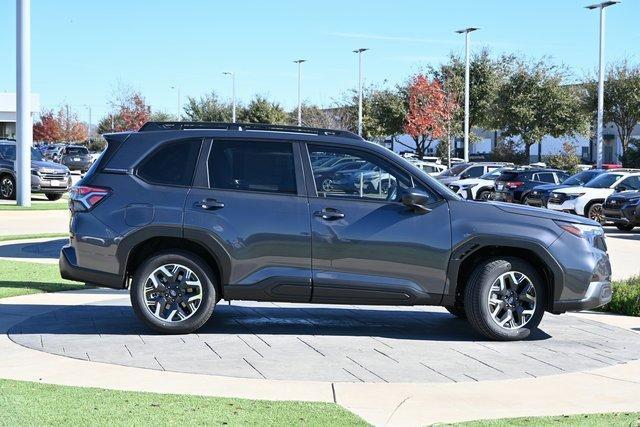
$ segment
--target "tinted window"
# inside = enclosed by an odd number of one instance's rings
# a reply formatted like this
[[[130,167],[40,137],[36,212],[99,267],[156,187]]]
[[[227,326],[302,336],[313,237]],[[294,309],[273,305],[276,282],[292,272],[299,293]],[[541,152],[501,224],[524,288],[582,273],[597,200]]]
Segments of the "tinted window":
[[[208,161],[210,188],[223,189],[297,194],[292,144],[281,142],[230,141],[214,141]]]
[[[187,186],[191,184],[197,158],[202,140],[197,140],[185,140],[170,142],[163,145],[147,157],[138,168],[137,175],[146,181],[155,184],[166,185]]]
[[[16,146],[12,144],[2,144],[0,147],[0,158],[8,160],[16,160]],[[44,159],[39,151],[32,147],[31,150],[31,155],[32,161],[40,161]]]
[[[630,176],[622,181],[622,182],[618,185],[623,187],[628,190],[640,190],[640,177],[638,176]]]
[[[484,167],[482,166],[476,166],[467,170],[463,175],[466,178],[476,178],[482,176],[484,173]]]
[[[583,185],[588,182],[600,173],[596,171],[582,171],[570,177],[561,183],[567,185],[574,185],[576,186]]]
[[[550,183],[555,183],[555,179],[553,174],[551,173],[538,173],[533,175],[533,180],[541,182]]]
[[[88,152],[87,148],[83,147],[67,147],[66,150],[66,154],[71,155],[86,155],[89,153]]]
[[[623,176],[619,174],[608,173],[604,173],[595,178],[587,183],[584,187],[593,188],[607,188],[614,184],[618,179]]]
[[[416,184],[412,178],[404,173],[388,165],[380,158],[370,153],[347,149],[315,147],[310,146],[310,156],[317,156],[321,155],[339,158],[349,157],[351,167],[341,168],[322,168],[312,165],[313,174],[317,192],[319,197],[344,198],[364,199],[386,201],[400,201],[402,190],[416,186]],[[433,200],[437,200],[434,195]]]

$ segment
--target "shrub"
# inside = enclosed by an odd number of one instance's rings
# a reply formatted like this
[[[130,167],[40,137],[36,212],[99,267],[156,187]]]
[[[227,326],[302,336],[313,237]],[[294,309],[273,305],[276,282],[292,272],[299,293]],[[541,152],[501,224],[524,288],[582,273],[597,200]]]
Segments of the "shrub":
[[[521,144],[511,139],[506,139],[497,143],[495,148],[492,153],[491,158],[492,161],[507,162],[513,163],[517,165],[522,164],[529,164],[529,156],[521,148]]]
[[[571,143],[565,141],[563,144],[562,150],[558,153],[546,156],[545,160],[548,167],[567,171],[573,173],[577,171],[577,167],[580,163],[580,158],[577,154],[576,149]]]
[[[616,314],[632,316],[640,316],[640,277],[637,276],[626,280],[613,283],[613,294],[611,302],[601,308],[601,311],[610,312]]]

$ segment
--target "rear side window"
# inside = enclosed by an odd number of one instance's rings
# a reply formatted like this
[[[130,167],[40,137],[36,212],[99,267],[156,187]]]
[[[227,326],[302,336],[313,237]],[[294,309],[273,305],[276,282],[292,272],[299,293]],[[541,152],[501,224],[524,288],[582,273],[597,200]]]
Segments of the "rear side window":
[[[208,163],[210,188],[215,189],[253,191],[290,194],[297,193],[292,143],[282,142],[252,141],[213,141]]]
[[[548,183],[555,183],[554,175],[551,173],[538,173],[533,175],[533,180],[536,181]]]
[[[150,154],[141,164],[138,168],[137,173],[138,176],[149,183],[161,185],[186,186],[191,185],[197,159],[201,144],[201,139],[184,140],[174,141],[164,144],[158,149]]]

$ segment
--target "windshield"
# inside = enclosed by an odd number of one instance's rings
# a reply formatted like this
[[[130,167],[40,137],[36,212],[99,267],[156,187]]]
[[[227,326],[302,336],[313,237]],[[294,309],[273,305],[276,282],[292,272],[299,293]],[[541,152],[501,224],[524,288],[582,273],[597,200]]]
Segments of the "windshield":
[[[564,185],[581,186],[590,181],[600,173],[596,171],[583,171],[571,176],[561,183]]]
[[[87,148],[83,147],[67,147],[66,152],[67,155],[84,155],[88,154],[88,152]]]
[[[500,168],[489,172],[481,176],[480,179],[493,180],[494,180],[501,175],[504,171],[508,170],[508,168]]]
[[[0,156],[7,160],[16,160],[16,146],[12,144],[2,144],[0,147]],[[43,157],[39,151],[32,147],[31,150],[31,156],[33,161],[42,161]]]
[[[595,178],[587,183],[584,187],[593,188],[609,188],[623,175],[617,174],[604,173]]]
[[[467,164],[461,164],[454,166],[451,168],[442,173],[440,176],[456,176],[460,175],[463,171],[467,169],[469,165]]]

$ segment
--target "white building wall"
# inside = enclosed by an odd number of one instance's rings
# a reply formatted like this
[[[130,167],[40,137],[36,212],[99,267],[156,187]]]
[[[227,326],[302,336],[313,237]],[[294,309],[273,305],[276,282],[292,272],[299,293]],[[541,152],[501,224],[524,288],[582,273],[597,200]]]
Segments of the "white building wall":
[[[16,114],[16,93],[0,93],[0,137],[11,138],[15,137],[16,129],[15,130]],[[31,107],[32,115],[40,111],[40,99],[39,94],[31,94]]]

